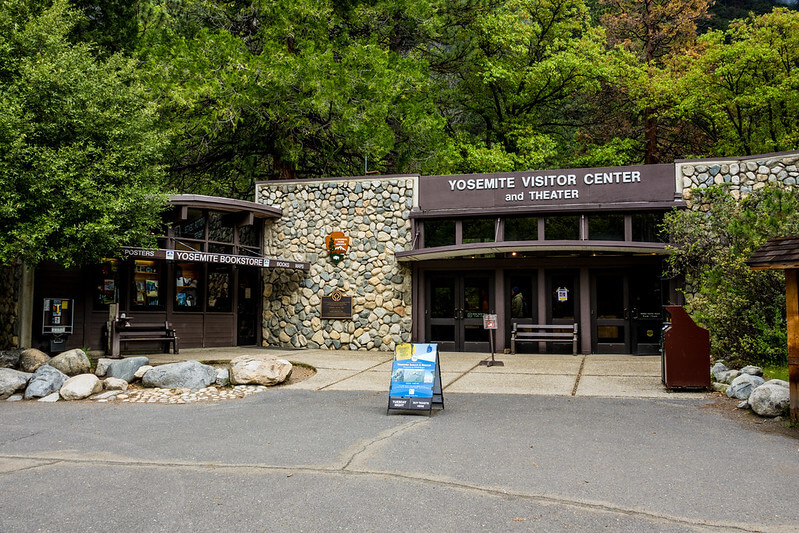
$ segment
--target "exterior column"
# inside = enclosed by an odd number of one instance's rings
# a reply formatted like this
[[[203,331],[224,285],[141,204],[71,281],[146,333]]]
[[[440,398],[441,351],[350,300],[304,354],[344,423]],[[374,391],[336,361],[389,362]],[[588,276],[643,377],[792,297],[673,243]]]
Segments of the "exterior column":
[[[579,338],[580,336],[580,354],[591,354],[591,336],[592,318],[590,280],[589,269],[586,267],[581,267],[579,276],[580,296],[579,308],[580,326]]]
[[[504,269],[497,269],[495,276],[495,285],[494,289],[495,297],[493,314],[497,314],[497,329],[495,332],[495,349],[496,353],[503,353],[506,346],[506,319],[505,314],[508,307],[506,304],[507,296],[505,293],[505,280]]]
[[[790,399],[789,413],[791,422],[795,423],[799,422],[799,286],[796,269],[785,270],[786,286],[786,302],[788,353]]]

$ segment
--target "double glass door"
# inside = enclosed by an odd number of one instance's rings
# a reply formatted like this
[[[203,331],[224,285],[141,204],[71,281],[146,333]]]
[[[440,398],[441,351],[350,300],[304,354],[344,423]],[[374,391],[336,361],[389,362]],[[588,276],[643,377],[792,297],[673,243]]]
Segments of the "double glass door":
[[[593,275],[592,300],[592,350],[596,353],[628,353],[642,355],[659,353],[660,332],[663,321],[662,307],[665,302],[662,282],[657,269],[642,269],[635,272],[598,272]]]
[[[425,321],[425,342],[437,343],[441,351],[461,351],[486,352],[490,350],[488,330],[483,329],[483,314],[494,313],[493,276],[488,273],[429,274],[426,294]]]

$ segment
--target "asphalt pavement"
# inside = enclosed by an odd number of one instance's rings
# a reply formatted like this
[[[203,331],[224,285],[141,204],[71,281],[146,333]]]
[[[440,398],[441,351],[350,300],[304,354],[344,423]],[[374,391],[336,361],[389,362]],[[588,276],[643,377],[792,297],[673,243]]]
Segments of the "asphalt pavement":
[[[759,431],[726,418],[710,406],[715,397],[705,393],[630,395],[631,382],[618,388],[623,394],[611,396],[600,386],[595,394],[580,394],[592,356],[564,356],[579,363],[570,392],[522,392],[476,391],[482,371],[500,375],[498,369],[471,367],[463,361],[464,372],[445,366],[444,409],[427,414],[387,413],[387,377],[380,391],[350,384],[346,390],[335,390],[349,379],[369,383],[365,376],[386,363],[362,364],[349,378],[321,372],[296,386],[271,389],[240,400],[173,405],[78,402],[0,402],[0,532],[53,531],[360,531],[428,529],[454,531],[791,531],[799,530],[799,439]],[[604,371],[619,375],[626,361],[609,361]],[[536,375],[534,369],[504,369],[514,376]]]

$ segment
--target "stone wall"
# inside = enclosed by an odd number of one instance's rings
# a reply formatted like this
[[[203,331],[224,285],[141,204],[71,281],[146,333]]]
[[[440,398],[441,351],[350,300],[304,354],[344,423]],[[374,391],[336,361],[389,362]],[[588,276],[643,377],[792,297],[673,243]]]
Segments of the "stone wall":
[[[284,217],[265,225],[265,256],[310,262],[310,272],[277,269],[265,271],[263,331],[264,344],[270,346],[365,350],[393,350],[396,343],[410,342],[411,337],[412,285],[411,268],[396,261],[394,253],[412,247],[410,212],[418,203],[416,196],[418,177],[402,176],[294,182],[270,182],[257,184],[256,202],[281,208]],[[329,295],[336,289],[353,299],[353,316],[351,320],[321,319],[321,298]],[[338,264],[332,263],[325,245],[325,236],[338,230],[350,238],[350,250]]]
[[[753,191],[764,187],[768,184],[787,187],[794,187],[799,179],[799,170],[796,165],[799,160],[799,152],[781,153],[782,154],[762,155],[725,159],[680,161],[675,164],[675,169],[678,189],[682,187],[682,194],[690,209],[704,209],[708,208],[694,201],[694,189],[704,189],[714,185],[724,186],[737,200],[744,197]]]
[[[18,333],[20,287],[22,270],[19,265],[2,265],[0,268],[0,349],[6,349],[18,347],[19,338]]]

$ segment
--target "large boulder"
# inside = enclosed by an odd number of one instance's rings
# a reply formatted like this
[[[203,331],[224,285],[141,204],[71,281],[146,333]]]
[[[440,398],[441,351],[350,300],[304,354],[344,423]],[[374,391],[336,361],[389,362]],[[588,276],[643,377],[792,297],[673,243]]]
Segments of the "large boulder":
[[[62,353],[52,358],[48,364],[69,376],[75,376],[89,373],[91,369],[91,363],[85,352],[80,349],[73,349]]]
[[[751,394],[748,401],[751,408],[754,412],[761,416],[768,417],[775,417],[784,414],[787,410],[790,404],[790,398],[789,389],[778,383],[770,381],[754,389]]]
[[[34,348],[29,348],[22,351],[19,363],[19,369],[25,372],[33,373],[41,366],[48,364],[50,356],[39,350]]]
[[[66,374],[49,365],[43,365],[34,372],[29,382],[24,395],[26,399],[41,398],[50,395],[55,392],[58,392],[68,378]]]
[[[211,366],[202,364],[197,361],[184,361],[186,362],[175,363],[157,366],[148,371],[142,378],[142,383],[145,387],[198,389],[206,387],[213,383],[216,378],[216,369]]]
[[[8,368],[0,368],[0,400],[5,399],[12,395],[18,391],[24,389],[32,376],[32,374],[22,372]]]
[[[93,374],[86,373],[71,377],[65,381],[59,391],[62,398],[66,400],[79,400],[84,399],[103,390],[103,385],[99,378]]]
[[[764,379],[760,377],[748,374],[741,374],[733,380],[726,392],[728,397],[744,400],[748,399],[754,389],[765,383]]]
[[[133,381],[137,371],[144,365],[149,365],[149,359],[146,357],[140,356],[142,357],[133,357],[117,360],[113,360],[109,365],[106,372],[106,377],[111,377],[121,379],[123,379],[129,383]]]
[[[292,370],[292,364],[288,361],[276,357],[272,355],[242,355],[231,360],[230,365],[230,382],[233,384],[250,384],[273,385],[281,383],[287,379]]]
[[[0,351],[0,368],[4,368],[15,369],[19,366],[22,350],[18,348],[17,349],[5,350]]]

